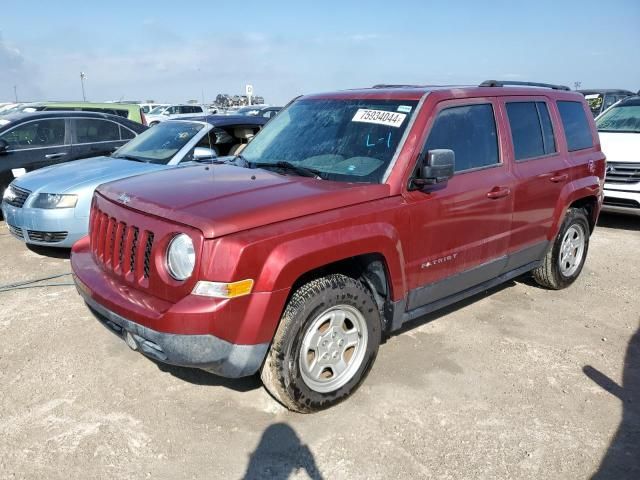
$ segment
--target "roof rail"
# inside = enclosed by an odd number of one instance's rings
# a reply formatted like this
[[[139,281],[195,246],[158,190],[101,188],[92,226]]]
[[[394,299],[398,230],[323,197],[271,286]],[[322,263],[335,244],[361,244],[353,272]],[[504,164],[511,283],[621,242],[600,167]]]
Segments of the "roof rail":
[[[372,88],[376,88],[380,89],[385,88],[418,88],[422,87],[418,85],[402,84],[377,84],[372,86]]]
[[[556,90],[562,90],[569,91],[570,89],[569,87],[561,85],[534,82],[514,81],[506,81],[492,80],[488,80],[483,82],[478,86],[483,87],[493,87],[516,86],[528,86],[535,87],[548,88]]]

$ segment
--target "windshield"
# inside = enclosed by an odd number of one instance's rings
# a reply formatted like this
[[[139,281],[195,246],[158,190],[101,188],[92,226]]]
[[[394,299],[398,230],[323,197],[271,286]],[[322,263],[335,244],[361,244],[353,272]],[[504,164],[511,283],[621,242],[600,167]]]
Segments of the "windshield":
[[[622,105],[622,106],[613,107],[604,113],[602,115],[596,122],[598,131],[603,132],[617,132],[640,133],[640,105],[630,105],[626,106]]]
[[[204,125],[198,123],[167,121],[147,130],[116,151],[112,156],[114,158],[124,158],[159,164],[167,164],[179,150],[185,146],[198,132],[204,128]]]
[[[600,113],[603,102],[604,96],[601,94],[586,94],[585,97],[586,100],[592,113],[592,114],[596,115]]]
[[[274,117],[243,151],[242,156],[246,161],[260,166],[285,162],[317,171],[322,179],[342,181],[379,183],[394,155],[411,117],[417,105],[417,101],[363,99],[333,100],[301,99]]]
[[[149,111],[149,115],[157,115],[162,114],[162,112],[168,107],[166,106],[157,106],[155,107]]]

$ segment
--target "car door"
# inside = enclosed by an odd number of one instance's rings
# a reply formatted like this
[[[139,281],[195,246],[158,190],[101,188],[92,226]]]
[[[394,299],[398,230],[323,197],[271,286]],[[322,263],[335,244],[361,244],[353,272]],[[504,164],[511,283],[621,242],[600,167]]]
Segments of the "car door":
[[[88,118],[75,118],[71,119],[72,143],[71,155],[73,159],[78,159],[101,156],[107,156],[128,141],[126,139],[122,139],[120,125],[113,121],[105,119],[86,117]]]
[[[0,134],[0,138],[8,143],[8,149],[0,154],[0,172],[2,176],[0,183],[5,184],[20,175],[43,167],[63,162],[70,159],[70,138],[68,124],[68,120],[64,118],[40,118],[23,122]]]
[[[506,253],[509,242],[513,204],[514,179],[509,166],[501,154],[504,149],[504,142],[499,134],[496,102],[492,97],[441,102],[438,106],[423,148],[423,152],[434,149],[452,149],[455,155],[456,171],[446,186],[425,191],[417,190],[405,193],[413,239],[407,266],[410,291],[406,308],[411,310],[447,297],[494,278],[502,272],[507,262]]]
[[[564,186],[569,180],[570,166],[560,154],[555,132],[559,131],[559,120],[552,103],[545,97],[505,97],[500,100],[500,108],[504,109],[509,147],[504,154],[512,159],[512,171],[517,180],[514,192],[514,211],[512,223],[512,233],[509,247],[510,259],[509,268],[516,268],[541,259],[548,245],[547,236],[551,228],[558,199]]]

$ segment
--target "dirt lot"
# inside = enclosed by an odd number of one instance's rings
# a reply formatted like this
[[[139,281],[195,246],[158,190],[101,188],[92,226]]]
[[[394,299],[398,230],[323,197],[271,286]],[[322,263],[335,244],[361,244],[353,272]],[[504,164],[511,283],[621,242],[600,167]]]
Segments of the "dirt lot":
[[[327,479],[394,478],[482,479],[486,478],[585,479],[598,472],[597,478],[640,478],[640,219],[607,216],[593,236],[587,263],[579,281],[567,291],[544,291],[521,278],[453,308],[421,319],[383,345],[370,377],[352,399],[329,411],[307,416],[289,413],[273,401],[255,378],[231,382],[200,371],[161,367],[132,351],[93,319],[71,286],[0,291],[0,478],[170,478],[323,478]],[[69,271],[69,259],[32,252],[10,236],[0,223],[0,285]],[[69,282],[68,276],[50,282]]]

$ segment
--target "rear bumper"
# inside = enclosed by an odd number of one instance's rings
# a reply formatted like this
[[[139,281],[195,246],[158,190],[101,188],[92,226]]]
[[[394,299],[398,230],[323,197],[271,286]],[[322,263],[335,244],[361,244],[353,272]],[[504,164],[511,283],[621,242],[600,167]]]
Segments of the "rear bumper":
[[[151,358],[164,363],[181,366],[199,368],[224,377],[237,378],[251,375],[258,371],[265,357],[269,344],[241,345],[231,343],[211,335],[187,335],[159,332],[127,319],[101,305],[88,294],[87,288],[78,278],[74,276],[78,291],[96,318],[111,331],[126,341],[130,347]]]

